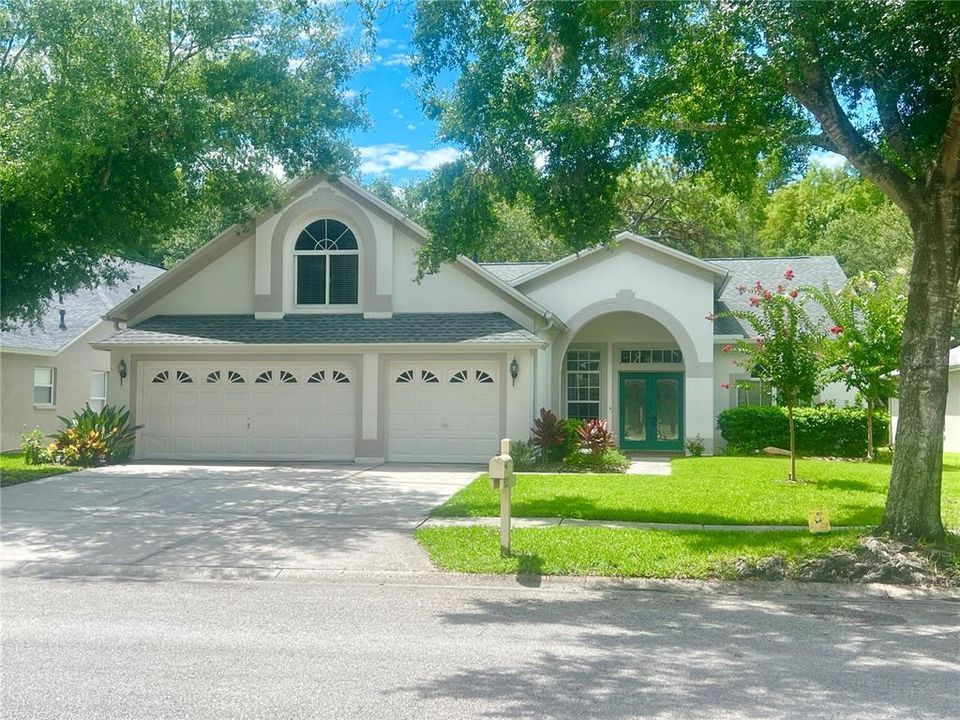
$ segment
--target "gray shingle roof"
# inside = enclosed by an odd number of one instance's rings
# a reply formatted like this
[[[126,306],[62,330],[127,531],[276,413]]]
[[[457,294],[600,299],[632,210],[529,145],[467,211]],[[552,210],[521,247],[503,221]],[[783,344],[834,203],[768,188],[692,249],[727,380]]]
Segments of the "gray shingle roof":
[[[97,324],[110,309],[130,296],[132,290],[145,285],[165,271],[161,268],[135,262],[121,261],[120,266],[127,271],[128,278],[112,287],[102,286],[92,289],[83,289],[74,294],[64,296],[62,306],[55,297],[43,317],[40,327],[25,325],[0,333],[0,347],[57,352]],[[59,328],[61,308],[65,310],[65,330]]]
[[[520,280],[527,275],[551,264],[550,262],[520,262],[516,263],[479,263],[483,268],[491,273],[507,284],[513,286]]]
[[[397,343],[464,343],[468,344],[543,343],[540,339],[511,319],[500,313],[419,313],[397,314],[387,319],[366,319],[359,313],[345,314],[290,315],[276,320],[257,320],[251,315],[157,315],[119,332],[102,341],[106,345],[157,344],[170,345],[227,344],[344,344]]]
[[[798,257],[742,258],[721,258],[708,260],[726,269],[730,273],[728,281],[716,304],[716,313],[725,308],[732,310],[749,310],[750,292],[739,292],[740,285],[752,288],[757,281],[766,287],[776,287],[778,283],[784,283],[784,271],[792,269],[795,277],[790,286],[797,287],[806,285],[820,287],[825,281],[832,290],[840,289],[848,279],[833,256],[805,256]],[[753,334],[744,330],[734,318],[720,318],[715,325],[715,334]],[[827,326],[826,313],[820,305],[808,300],[806,304],[809,315],[815,321]]]

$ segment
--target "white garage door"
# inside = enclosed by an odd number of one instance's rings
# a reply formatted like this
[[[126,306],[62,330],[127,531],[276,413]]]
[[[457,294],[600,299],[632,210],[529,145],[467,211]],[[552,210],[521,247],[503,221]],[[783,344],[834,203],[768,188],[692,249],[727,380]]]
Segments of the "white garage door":
[[[389,422],[388,459],[395,461],[458,462],[486,462],[498,449],[501,409],[501,380],[496,362],[466,362],[452,363],[393,363],[389,373]]]
[[[137,456],[144,459],[253,459],[346,460],[354,457],[356,392],[352,367],[320,363],[252,364],[248,363],[190,364],[150,363],[141,366],[138,421],[146,426],[140,433]]]

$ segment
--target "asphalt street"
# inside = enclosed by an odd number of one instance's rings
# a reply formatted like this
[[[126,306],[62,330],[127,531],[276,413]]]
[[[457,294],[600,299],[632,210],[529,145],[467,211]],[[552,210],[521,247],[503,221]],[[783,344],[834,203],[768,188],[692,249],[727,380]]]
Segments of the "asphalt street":
[[[960,626],[957,596],[889,599],[855,590],[759,583],[730,586],[641,584],[631,591],[606,582],[590,588],[576,582],[462,578],[436,574],[320,574],[266,580],[141,577],[4,577],[2,584],[2,714],[6,720],[56,718],[660,718],[960,718]]]

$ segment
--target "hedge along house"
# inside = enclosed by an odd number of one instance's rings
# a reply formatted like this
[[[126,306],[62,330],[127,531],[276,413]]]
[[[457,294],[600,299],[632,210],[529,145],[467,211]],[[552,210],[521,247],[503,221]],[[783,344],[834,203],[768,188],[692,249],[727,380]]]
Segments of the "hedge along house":
[[[289,185],[282,208],[264,214],[246,228],[231,228],[109,313],[118,331],[95,346],[110,351],[112,366],[127,365],[128,383],[110,385],[110,401],[131,406],[135,421],[144,425],[135,450],[140,459],[375,460],[431,462],[482,462],[496,451],[498,437],[526,438],[539,407],[551,408],[560,416],[607,418],[622,447],[635,451],[680,452],[686,438],[700,434],[713,449],[717,413],[739,399],[719,388],[737,375],[718,347],[744,333],[736,322],[711,323],[705,316],[737,300],[730,277],[758,269],[750,260],[703,261],[639,236],[622,232],[614,244],[544,264],[477,264],[463,257],[417,283],[416,252],[428,235],[424,229],[348,179],[314,177]],[[803,282],[844,280],[833,258],[800,258],[776,261],[778,277],[788,262]]]

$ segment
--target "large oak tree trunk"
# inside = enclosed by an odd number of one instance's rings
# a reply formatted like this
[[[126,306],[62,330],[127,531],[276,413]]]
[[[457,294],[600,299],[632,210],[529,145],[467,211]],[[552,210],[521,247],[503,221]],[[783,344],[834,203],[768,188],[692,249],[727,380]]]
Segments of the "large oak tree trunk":
[[[899,538],[939,540],[944,534],[941,516],[941,480],[944,424],[948,382],[948,358],[951,341],[951,327],[957,291],[960,238],[958,234],[958,199],[948,192],[942,192],[910,214],[915,246],[900,364],[900,407],[890,488],[881,528]]]

